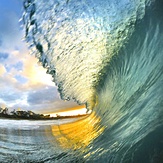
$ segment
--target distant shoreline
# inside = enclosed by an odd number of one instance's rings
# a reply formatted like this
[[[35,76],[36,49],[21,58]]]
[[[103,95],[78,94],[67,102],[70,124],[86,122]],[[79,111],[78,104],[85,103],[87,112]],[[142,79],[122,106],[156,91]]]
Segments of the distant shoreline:
[[[66,116],[52,117],[24,117],[22,116],[16,117],[12,115],[1,115],[0,113],[0,119],[4,119],[17,120],[54,120],[65,119],[74,118],[85,117],[89,115],[87,114],[80,115]]]

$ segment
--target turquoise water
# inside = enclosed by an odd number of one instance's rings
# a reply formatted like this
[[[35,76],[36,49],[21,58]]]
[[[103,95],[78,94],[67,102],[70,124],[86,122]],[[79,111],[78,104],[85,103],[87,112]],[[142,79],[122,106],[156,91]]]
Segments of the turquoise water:
[[[55,121],[51,124],[44,124],[44,121],[38,122],[38,128],[19,129],[14,127],[10,129],[10,125],[3,127],[5,129],[3,133],[8,138],[2,139],[3,148],[9,152],[10,160],[14,157],[14,159],[20,162],[82,162],[133,163],[159,163],[163,162],[163,55],[163,3],[161,0],[155,1],[124,0],[120,1],[105,0],[99,1],[76,1],[72,0],[68,1],[60,1],[26,0],[24,3],[24,11],[23,19],[25,30],[25,37],[31,51],[53,77],[54,81],[58,87],[62,99],[71,100],[86,104],[87,108],[93,110],[92,114],[86,118],[72,123],[58,124]],[[21,153],[25,158],[19,157],[19,154],[12,154],[13,149],[11,144],[5,147],[8,142],[14,142],[14,152],[18,152],[20,144],[27,150]],[[6,151],[1,153],[3,161],[7,158]],[[15,133],[21,133],[16,137],[19,141],[15,141]],[[28,144],[23,144],[25,136]],[[22,126],[26,126],[25,122]]]

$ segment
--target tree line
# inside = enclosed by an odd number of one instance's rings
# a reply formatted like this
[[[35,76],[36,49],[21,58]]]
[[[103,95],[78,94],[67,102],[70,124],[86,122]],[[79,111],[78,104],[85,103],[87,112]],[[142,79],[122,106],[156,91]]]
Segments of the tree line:
[[[50,117],[50,115],[37,114],[32,111],[28,110],[30,111],[17,110],[16,112],[15,108],[13,111],[9,112],[9,110],[6,106],[4,109],[1,107],[0,108],[0,118],[5,118],[20,119],[25,119],[38,120],[42,120],[57,119],[71,118],[75,118],[85,116],[87,115],[76,115],[68,116],[70,115],[65,116],[61,116],[57,114],[56,113],[56,117]]]
[[[37,114],[32,111],[28,111],[18,110],[16,112],[15,108],[13,111],[9,112],[9,110],[6,106],[4,109],[1,107],[0,108],[0,117],[3,118],[8,118],[23,119],[49,119],[51,118],[50,115],[43,116],[45,115],[41,114]]]

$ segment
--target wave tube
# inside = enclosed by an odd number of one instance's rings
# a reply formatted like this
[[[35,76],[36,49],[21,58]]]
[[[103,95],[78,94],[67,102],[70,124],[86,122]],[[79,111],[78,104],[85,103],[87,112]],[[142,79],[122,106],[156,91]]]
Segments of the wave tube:
[[[49,1],[47,2],[38,0],[24,1],[25,12],[23,18],[25,25],[26,38],[32,52],[39,60],[42,64],[53,77],[62,98],[68,100],[73,99],[81,103],[86,103],[91,106],[87,108],[92,109],[96,101],[96,90],[95,88],[105,73],[105,68],[109,63],[111,58],[118,53],[119,49],[129,37],[134,29],[134,25],[136,21],[142,18],[145,12],[146,1],[126,1],[124,0],[119,3],[115,1],[78,1]]]
[[[25,12],[23,18],[25,29],[25,37],[31,51],[39,60],[42,64],[52,76],[57,86],[62,98],[68,100],[72,99],[80,103],[86,104],[88,109],[93,109],[92,114],[84,120],[68,125],[51,126],[51,131],[61,148],[71,153],[75,152],[76,159],[79,156],[83,162],[103,162],[116,163],[123,162],[127,163],[136,162],[158,162],[162,160],[161,154],[163,150],[162,140],[161,138],[163,134],[160,130],[163,124],[163,95],[163,90],[162,86],[163,80],[163,50],[162,46],[163,40],[163,24],[162,11],[163,3],[161,1],[138,1],[127,0],[117,1],[107,0],[95,1],[76,1],[72,0],[66,1],[59,1],[28,0],[24,1]],[[159,139],[153,139],[154,136]]]

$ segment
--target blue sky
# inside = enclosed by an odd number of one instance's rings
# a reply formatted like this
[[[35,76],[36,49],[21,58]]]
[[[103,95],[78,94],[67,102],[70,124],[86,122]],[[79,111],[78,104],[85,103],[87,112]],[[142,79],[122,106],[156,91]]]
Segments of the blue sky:
[[[50,75],[46,74],[46,70],[36,63],[39,61],[33,56],[30,55],[26,43],[22,41],[24,36],[23,29],[19,21],[21,17],[23,11],[22,2],[21,0],[0,0],[0,106],[4,107],[6,106],[10,108],[11,110],[20,108],[24,110],[32,110],[36,112],[45,113],[54,112],[58,110],[73,107],[77,105],[72,102],[67,102],[60,100],[55,84],[53,83]]]

